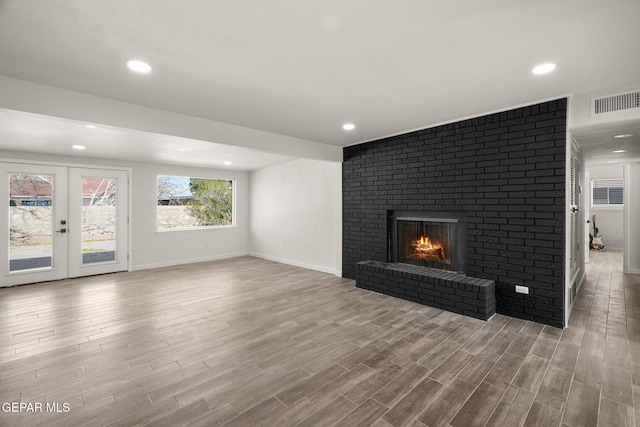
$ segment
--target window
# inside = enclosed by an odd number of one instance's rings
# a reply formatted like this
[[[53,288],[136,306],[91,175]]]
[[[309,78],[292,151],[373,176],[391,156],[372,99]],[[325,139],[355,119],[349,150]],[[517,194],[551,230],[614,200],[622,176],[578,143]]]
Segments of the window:
[[[613,178],[609,179],[592,179],[592,207],[621,206],[623,205],[623,201],[624,183],[623,178]]]
[[[157,227],[159,231],[209,228],[230,226],[234,225],[235,216],[233,207],[234,180],[170,176],[159,175],[157,179]]]

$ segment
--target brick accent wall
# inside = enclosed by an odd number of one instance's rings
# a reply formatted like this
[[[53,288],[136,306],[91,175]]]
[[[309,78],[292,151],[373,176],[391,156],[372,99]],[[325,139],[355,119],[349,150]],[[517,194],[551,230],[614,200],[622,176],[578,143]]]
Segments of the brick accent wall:
[[[496,312],[559,327],[564,323],[565,160],[567,100],[560,99],[400,135],[344,148],[343,166],[343,277],[356,279],[357,262],[368,260],[387,262],[387,215],[390,210],[459,211],[467,216],[468,230],[466,274],[472,277],[495,280]],[[515,285],[529,286],[529,295],[515,293]]]

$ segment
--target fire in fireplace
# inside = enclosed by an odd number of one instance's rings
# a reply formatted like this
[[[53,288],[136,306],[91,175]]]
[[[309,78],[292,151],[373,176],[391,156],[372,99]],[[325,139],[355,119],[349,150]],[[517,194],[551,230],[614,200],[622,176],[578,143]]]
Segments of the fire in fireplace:
[[[462,272],[464,268],[464,260],[466,249],[466,222],[459,213],[428,212],[394,212],[390,215],[389,232],[389,261]]]
[[[399,217],[397,220],[398,256],[398,262],[432,266],[426,263],[441,263],[449,265],[452,263],[450,252],[455,249],[453,240],[457,233],[458,222],[454,219],[440,218],[411,218]]]
[[[430,238],[423,236],[410,242],[411,250],[409,257],[415,259],[422,259],[439,262],[446,262],[444,247],[440,242],[432,242]]]

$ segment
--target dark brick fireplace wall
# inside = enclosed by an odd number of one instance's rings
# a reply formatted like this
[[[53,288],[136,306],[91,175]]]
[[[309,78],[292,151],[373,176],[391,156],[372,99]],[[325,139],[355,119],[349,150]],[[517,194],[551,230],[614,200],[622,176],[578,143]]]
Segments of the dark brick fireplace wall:
[[[552,101],[408,133],[344,148],[343,166],[343,277],[355,279],[357,263],[364,260],[387,261],[388,215],[390,210],[445,211],[458,211],[467,215],[468,229],[466,275],[496,281],[496,312],[559,327],[564,325],[564,258],[565,202],[566,98]],[[515,293],[515,285],[528,286],[529,295]]]

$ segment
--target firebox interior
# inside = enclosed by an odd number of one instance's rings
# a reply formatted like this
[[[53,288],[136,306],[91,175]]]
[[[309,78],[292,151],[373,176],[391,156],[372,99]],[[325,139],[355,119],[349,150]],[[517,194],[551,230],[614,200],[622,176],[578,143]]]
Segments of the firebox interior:
[[[426,267],[460,272],[464,272],[464,262],[466,250],[466,222],[462,214],[453,212],[411,212],[391,211],[389,218],[389,261]]]

